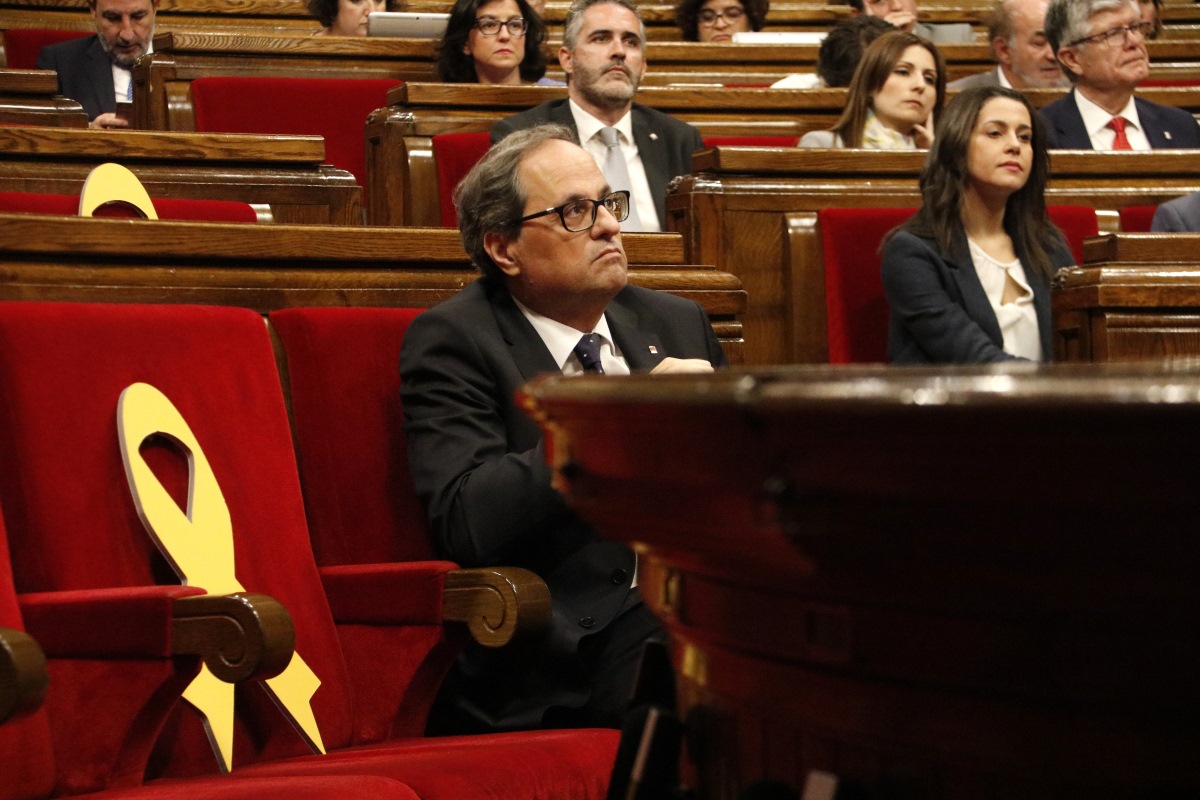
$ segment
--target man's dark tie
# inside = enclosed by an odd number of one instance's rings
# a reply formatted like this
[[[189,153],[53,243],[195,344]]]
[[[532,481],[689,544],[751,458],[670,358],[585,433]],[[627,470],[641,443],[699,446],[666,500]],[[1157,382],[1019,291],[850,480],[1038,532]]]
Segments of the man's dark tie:
[[[603,374],[604,370],[601,362],[600,347],[601,340],[599,334],[590,333],[581,337],[580,341],[574,346],[573,351],[582,365],[584,372],[589,373]]]

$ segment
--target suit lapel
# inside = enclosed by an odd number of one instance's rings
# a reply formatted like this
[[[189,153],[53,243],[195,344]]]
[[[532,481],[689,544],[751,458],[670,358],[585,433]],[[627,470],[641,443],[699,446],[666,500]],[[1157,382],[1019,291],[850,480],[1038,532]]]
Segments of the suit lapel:
[[[1077,149],[1093,149],[1090,138],[1078,107],[1075,89],[1069,94],[1069,100],[1066,104],[1065,112],[1056,119],[1055,123],[1060,145],[1066,148]]]
[[[642,372],[651,370],[665,358],[665,352],[657,334],[643,327],[639,315],[623,303],[619,295],[610,304],[605,313],[616,344],[620,350],[632,372]]]
[[[632,109],[632,127],[635,140],[655,205],[660,224],[665,224],[666,218],[665,198],[668,179],[668,165],[666,136],[664,131],[654,130],[648,115],[643,108],[635,104]]]
[[[539,335],[516,305],[511,296],[505,289],[490,286],[488,298],[501,333],[511,350],[514,361],[525,380],[531,380],[539,374],[560,372],[560,368]]]
[[[104,50],[97,35],[86,52],[87,67],[84,71],[89,77],[98,107],[103,110],[115,109],[116,101],[111,62]]]
[[[999,347],[1003,347],[1003,336],[994,312],[980,281],[970,256],[965,233],[960,232],[954,241],[953,252],[947,256],[947,263],[952,267],[951,272],[959,289],[965,310],[970,317],[977,322],[992,341]]]
[[[1168,136],[1170,135],[1156,108],[1135,97],[1135,104],[1143,132],[1150,144],[1152,149],[1168,149],[1176,146]]]

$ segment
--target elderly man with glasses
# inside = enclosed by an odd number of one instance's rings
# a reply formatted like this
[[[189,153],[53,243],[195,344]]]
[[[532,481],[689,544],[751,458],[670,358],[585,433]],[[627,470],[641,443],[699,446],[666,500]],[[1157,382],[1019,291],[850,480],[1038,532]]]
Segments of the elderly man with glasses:
[[[1200,147],[1200,129],[1192,115],[1184,110],[1162,106],[1134,96],[1135,88],[1149,75],[1149,61],[1145,42],[1153,23],[1143,22],[1137,0],[1051,0],[1046,13],[1045,32],[1061,66],[1073,86],[1071,93],[1040,110],[1046,123],[1051,147],[1068,149],[1135,150]]]
[[[433,733],[462,733],[547,727],[619,726],[643,644],[664,638],[660,625],[644,605],[636,586],[636,558],[625,545],[603,539],[571,510],[553,487],[540,429],[514,402],[514,392],[539,374],[707,372],[726,362],[704,311],[694,302],[627,284],[627,262],[621,239],[621,223],[630,210],[627,191],[613,191],[590,155],[576,144],[571,129],[549,124],[516,132],[491,149],[457,188],[456,203],[464,248],[483,276],[453,298],[418,316],[405,334],[400,363],[408,456],[416,490],[426,506],[431,534],[440,554],[467,567],[506,564],[531,569],[548,583],[554,611],[552,630],[535,646],[467,650],[448,680],[430,719]]]

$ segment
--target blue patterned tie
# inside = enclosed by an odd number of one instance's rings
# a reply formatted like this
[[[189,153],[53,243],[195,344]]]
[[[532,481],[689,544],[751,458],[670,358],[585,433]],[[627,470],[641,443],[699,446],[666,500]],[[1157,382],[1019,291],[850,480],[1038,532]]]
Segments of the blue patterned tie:
[[[603,374],[604,370],[601,362],[600,347],[600,336],[594,333],[590,333],[581,337],[580,341],[574,346],[573,351],[580,362],[585,373]]]

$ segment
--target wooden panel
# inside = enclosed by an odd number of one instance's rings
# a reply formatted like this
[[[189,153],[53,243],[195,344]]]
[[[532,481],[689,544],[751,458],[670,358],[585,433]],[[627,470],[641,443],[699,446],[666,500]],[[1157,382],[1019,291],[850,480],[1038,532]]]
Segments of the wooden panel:
[[[0,69],[0,124],[43,125],[67,127],[86,128],[88,123],[87,117],[80,104],[58,95],[57,77],[53,71]]]

